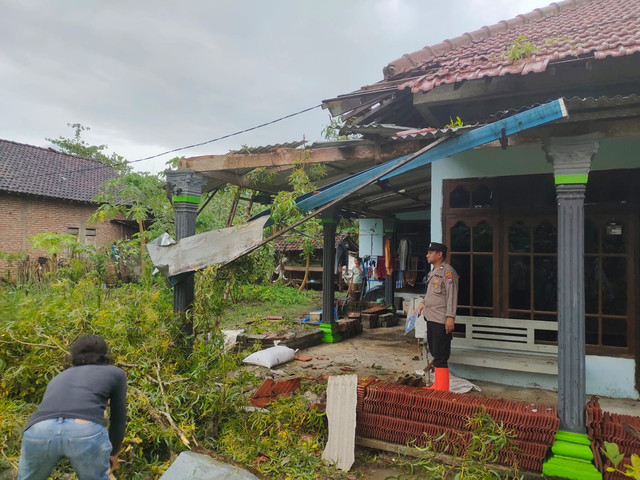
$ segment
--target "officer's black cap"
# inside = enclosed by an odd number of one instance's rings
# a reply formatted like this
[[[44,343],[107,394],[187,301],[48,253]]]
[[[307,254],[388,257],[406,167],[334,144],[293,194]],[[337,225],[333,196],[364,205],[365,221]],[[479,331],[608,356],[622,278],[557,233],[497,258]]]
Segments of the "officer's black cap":
[[[428,247],[427,251],[432,251],[441,252],[446,255],[448,249],[447,246],[441,243],[433,242],[431,242]]]

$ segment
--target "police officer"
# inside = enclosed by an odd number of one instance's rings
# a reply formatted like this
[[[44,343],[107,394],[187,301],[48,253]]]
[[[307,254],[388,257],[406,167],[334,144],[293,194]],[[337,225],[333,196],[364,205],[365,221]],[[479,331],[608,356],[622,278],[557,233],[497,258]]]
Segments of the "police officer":
[[[427,290],[423,300],[416,309],[417,314],[422,313],[427,323],[427,341],[429,349],[433,357],[433,363],[435,370],[435,379],[432,389],[449,391],[449,381],[448,360],[450,356],[452,335],[457,307],[458,295],[458,275],[452,267],[444,261],[447,253],[447,248],[443,243],[431,242],[428,248],[426,257],[432,268],[427,277]]]

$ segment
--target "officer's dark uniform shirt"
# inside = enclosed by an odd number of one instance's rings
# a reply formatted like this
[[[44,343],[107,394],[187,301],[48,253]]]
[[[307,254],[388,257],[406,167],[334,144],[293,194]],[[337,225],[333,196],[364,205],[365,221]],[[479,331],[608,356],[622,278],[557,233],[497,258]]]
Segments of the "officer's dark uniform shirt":
[[[424,299],[423,315],[426,321],[435,322],[445,324],[447,317],[456,317],[459,277],[455,270],[448,264],[443,262],[440,266],[430,271],[427,278],[427,290]]]

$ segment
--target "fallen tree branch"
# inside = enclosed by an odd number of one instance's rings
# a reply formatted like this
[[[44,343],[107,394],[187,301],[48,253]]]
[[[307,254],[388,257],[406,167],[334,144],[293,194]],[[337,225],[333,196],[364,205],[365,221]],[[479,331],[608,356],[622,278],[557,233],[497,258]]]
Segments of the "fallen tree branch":
[[[9,337],[13,340],[9,341],[0,339],[0,343],[9,344],[17,343],[22,345],[40,347],[54,349],[58,349],[66,354],[70,353],[65,349],[63,348],[56,344],[56,345],[43,344],[27,342],[22,341]]]
[[[154,368],[156,372],[158,383],[165,408],[165,412],[159,411],[164,414],[172,427],[178,434],[182,442],[188,447],[190,447],[190,443],[183,431],[176,425],[170,413],[170,409],[164,393],[163,383],[160,376],[160,367],[157,363]],[[198,442],[194,439],[195,446],[198,446]]]
[[[129,389],[141,398],[147,406],[149,410],[149,413],[157,425],[164,429],[171,428],[176,432],[183,444],[189,448],[191,448],[190,442],[182,430],[174,422],[170,414],[159,409],[153,406],[150,399],[140,390],[135,387],[129,387]],[[194,443],[198,444],[194,439]],[[168,423],[165,423],[165,418]]]

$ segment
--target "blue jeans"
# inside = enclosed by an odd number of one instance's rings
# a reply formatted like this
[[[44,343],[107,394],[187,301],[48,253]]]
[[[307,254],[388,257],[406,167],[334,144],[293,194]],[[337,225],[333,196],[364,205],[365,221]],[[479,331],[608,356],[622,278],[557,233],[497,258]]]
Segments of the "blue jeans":
[[[78,421],[74,419],[58,418],[41,421],[31,426],[24,432],[18,469],[18,480],[46,480],[60,460],[67,456],[79,480],[108,480],[110,464],[110,454],[112,449],[107,430],[104,426],[92,422]]]

